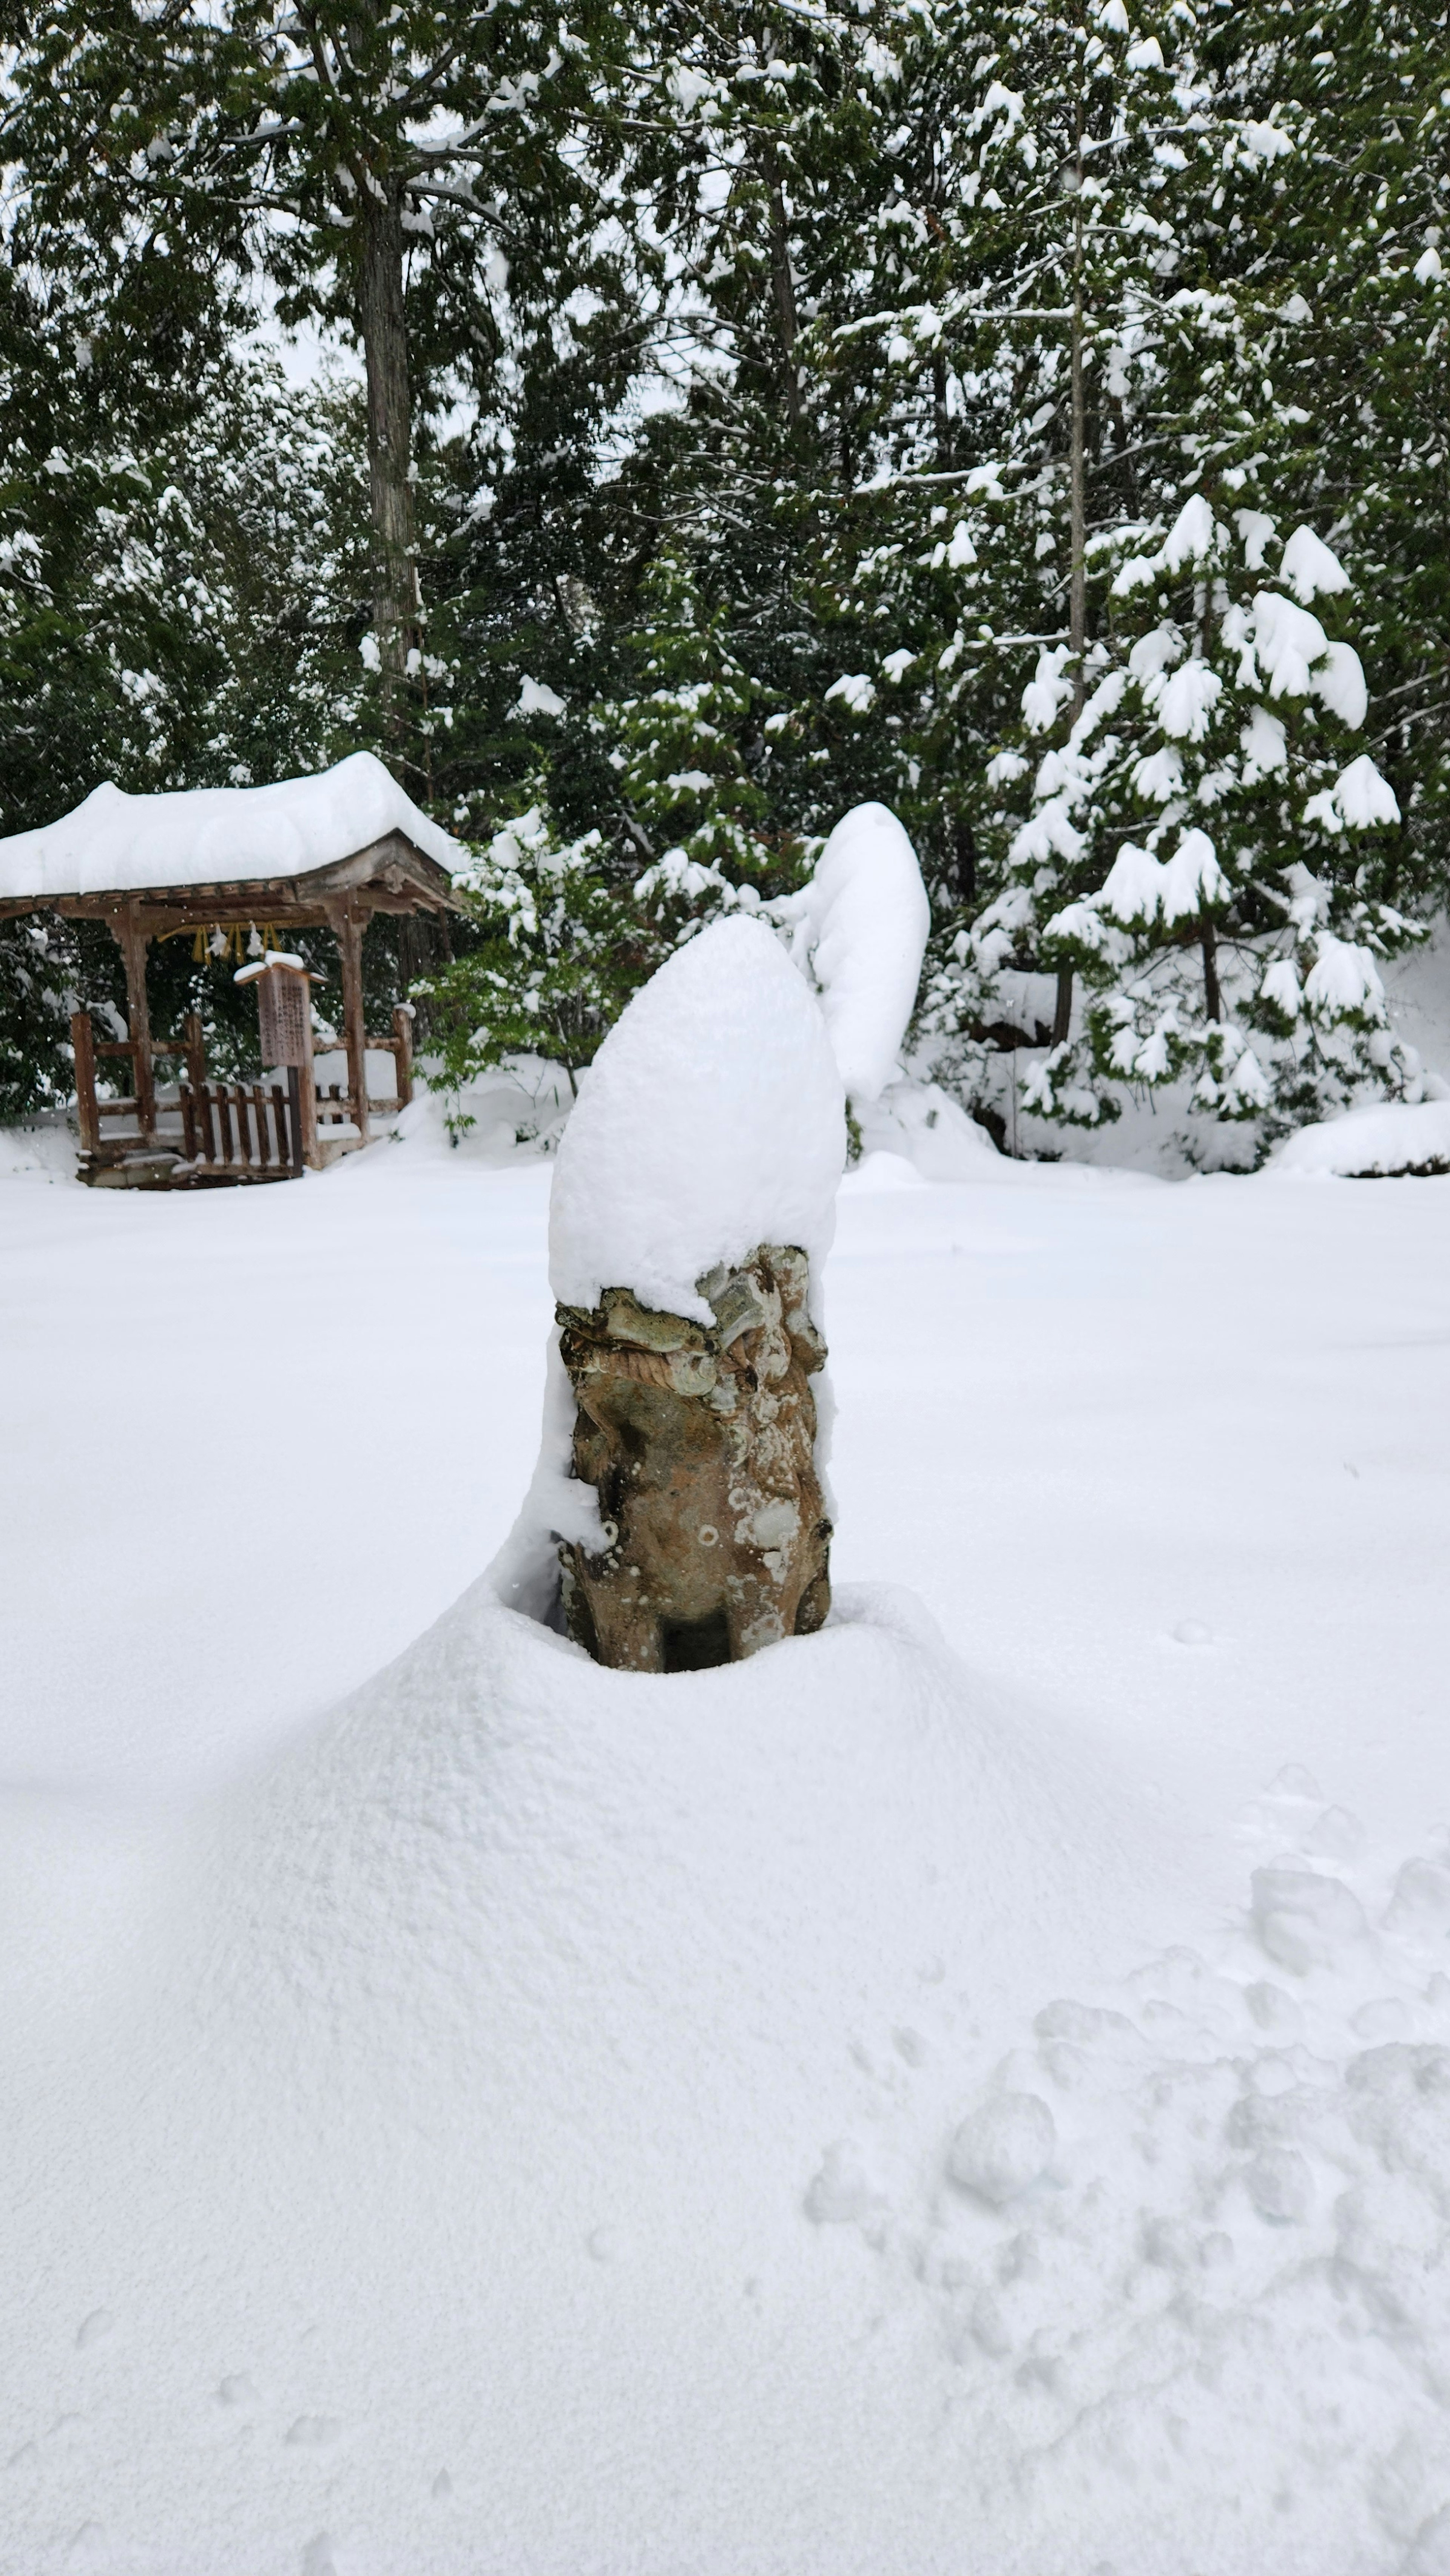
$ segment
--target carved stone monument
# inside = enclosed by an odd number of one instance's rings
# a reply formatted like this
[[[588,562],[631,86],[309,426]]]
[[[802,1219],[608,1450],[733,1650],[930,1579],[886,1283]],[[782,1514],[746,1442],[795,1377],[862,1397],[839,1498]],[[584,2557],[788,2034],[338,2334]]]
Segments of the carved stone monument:
[[[810,1381],[827,1356],[807,1309],[809,1271],[803,1251],[762,1244],[738,1268],[715,1270],[697,1283],[713,1317],[710,1326],[643,1306],[627,1288],[606,1288],[595,1310],[558,1306],[562,1356],[577,1400],[572,1472],[597,1492],[605,1545],[601,1554],[574,1543],[560,1544],[565,1615],[570,1634],[602,1665],[644,1672],[683,1671],[739,1660],[785,1637],[819,1630],[829,1612],[828,1523],[815,1464],[816,1407]]]

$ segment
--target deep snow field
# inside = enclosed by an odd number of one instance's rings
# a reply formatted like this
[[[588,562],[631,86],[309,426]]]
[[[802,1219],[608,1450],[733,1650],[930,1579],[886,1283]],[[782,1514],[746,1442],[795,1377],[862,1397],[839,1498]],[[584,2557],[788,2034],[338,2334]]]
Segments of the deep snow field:
[[[479,1581],[512,1523],[536,1456],[547,1325],[547,1163],[479,1137],[451,1153],[427,1103],[362,1160],[294,1188],[170,1198],[81,1192],[58,1138],[8,1138],[0,1155],[0,1398],[5,1422],[0,2027],[4,2202],[0,2320],[0,2570],[245,2576],[1445,2576],[1450,2566],[1450,1776],[1445,1605],[1450,1525],[1450,1181],[1151,1177],[960,1151],[872,1155],[843,1185],[825,1292],[836,1396],[837,1614],[824,1633],[721,1672],[658,1679],[602,1672]]]

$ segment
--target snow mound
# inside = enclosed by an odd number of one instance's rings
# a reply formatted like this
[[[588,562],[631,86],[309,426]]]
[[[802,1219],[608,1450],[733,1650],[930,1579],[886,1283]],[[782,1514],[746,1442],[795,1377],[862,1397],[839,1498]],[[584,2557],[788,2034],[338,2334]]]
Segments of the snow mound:
[[[860,1118],[863,1164],[882,1153],[904,1157],[925,1181],[952,1183],[985,1179],[1002,1170],[1002,1160],[988,1132],[936,1083],[906,1079],[889,1085],[878,1101],[866,1109]]]
[[[73,1179],[77,1160],[76,1144],[62,1113],[48,1112],[37,1115],[23,1126],[0,1127],[0,1176],[22,1176],[49,1182]]]
[[[661,1680],[611,1673],[499,1605],[486,1582],[300,1747],[224,1800],[134,1880],[92,1848],[56,1877],[52,1991],[14,2012],[15,1953],[2,1963],[10,2232],[0,2391],[8,2433],[7,2566],[44,2569],[93,2521],[115,2565],[235,2576],[329,2563],[412,2576],[472,2576],[485,2511],[491,2564],[552,2576],[664,2566],[925,2576],[972,2568],[1257,2576],[1269,2564],[1334,2576],[1405,2565],[1450,2493],[1450,2322],[1444,2204],[1450,2085],[1450,1841],[1385,1868],[1303,1773],[1285,1774],[1241,1820],[1250,1898],[1224,1932],[1108,1983],[1100,1923],[1161,1920],[1167,1899],[1129,1814],[1055,1733],[983,1703],[907,1596],[849,1593],[833,1625],[734,1668]]]
[[[807,2205],[822,2138],[887,2121],[918,2094],[939,2117],[982,2063],[982,2017],[1024,2009],[1070,1956],[1096,1961],[1103,1876],[1137,1888],[1141,1859],[1110,1796],[1063,1751],[969,1700],[932,1624],[904,1595],[849,1596],[828,1630],[716,1672],[657,1680],[599,1670],[568,1643],[500,1609],[486,1581],[401,1659],[258,1781],[235,1788],[137,1888],[81,1978],[71,1919],[52,1963],[54,2006],[3,2027],[10,2218],[0,2394],[7,2434],[6,2567],[48,2570],[86,2520],[102,2524],[114,2565],[234,2576],[301,2568],[324,2530],[338,2565],[415,2576],[749,2567],[758,2576],[955,2566],[919,2519],[960,2526],[964,2471],[925,2475],[941,2417],[940,2365],[868,2330],[878,2293],[849,2231],[907,2185],[894,2160],[841,2159]],[[54,1901],[116,1909],[119,1868],[92,1855]],[[889,2474],[861,2421],[891,2429]]]
[[[420,811],[374,754],[360,750],[324,772],[260,787],[230,787],[130,796],[108,781],[97,787],[81,805],[49,826],[0,839],[0,897],[80,895],[158,885],[208,884],[259,876],[294,877],[345,859],[395,830],[449,871],[463,864],[464,849]]]
[[[1277,1148],[1266,1167],[1277,1174],[1347,1176],[1429,1173],[1450,1170],[1450,1099],[1412,1104],[1370,1104],[1299,1130]]]
[[[810,1257],[813,1307],[833,1233],[835,1193],[846,1155],[842,1091],[820,1007],[765,924],[739,916],[717,922],[672,956],[626,1008],[581,1081],[579,1100],[560,1141],[550,1209],[550,1280],[558,1301],[591,1309],[608,1286],[628,1286],[646,1305],[711,1323],[711,1311],[695,1283],[719,1264],[734,1265],[761,1243],[793,1244]]]
[[[816,985],[845,1090],[853,1104],[875,1101],[898,1068],[897,1055],[913,1012],[930,925],[930,908],[912,843],[894,813],[874,801],[853,809],[833,828],[808,886],[771,907],[776,918],[792,928],[791,955]]]

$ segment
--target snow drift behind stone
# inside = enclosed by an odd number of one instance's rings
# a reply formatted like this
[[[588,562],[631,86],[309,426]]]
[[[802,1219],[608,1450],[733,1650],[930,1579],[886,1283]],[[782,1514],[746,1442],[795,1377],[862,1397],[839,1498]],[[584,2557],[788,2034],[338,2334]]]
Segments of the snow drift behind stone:
[[[300,875],[345,859],[395,830],[450,872],[463,861],[462,847],[420,811],[375,756],[360,750],[324,772],[256,788],[228,787],[132,796],[106,781],[69,814],[42,828],[0,839],[0,897],[47,897]]]
[[[875,801],[853,808],[832,831],[808,886],[772,907],[777,919],[793,926],[792,955],[817,988],[846,1093],[855,1104],[874,1101],[899,1069],[895,1061],[914,1008],[930,921],[930,908],[913,845],[895,814]]]
[[[579,1101],[561,1142],[551,1198],[549,1278],[560,1302],[592,1309],[605,1286],[628,1286],[647,1306],[711,1322],[710,1310],[695,1283],[719,1264],[736,1264],[762,1242],[798,1246],[810,1259],[814,1298],[833,1232],[835,1192],[846,1157],[842,1091],[821,1010],[769,930],[757,921],[737,916],[715,923],[671,958],[631,1002],[582,1080]]]
[[[1275,1173],[1320,1176],[1389,1175],[1450,1166],[1450,1100],[1434,1100],[1416,1104],[1394,1103],[1371,1104],[1301,1129],[1278,1148],[1267,1167]]]

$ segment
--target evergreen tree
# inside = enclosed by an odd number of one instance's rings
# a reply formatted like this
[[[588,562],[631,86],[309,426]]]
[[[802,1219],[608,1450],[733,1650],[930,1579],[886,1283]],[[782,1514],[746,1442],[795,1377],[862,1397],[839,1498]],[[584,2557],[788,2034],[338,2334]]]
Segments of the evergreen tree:
[[[1367,712],[1364,673],[1352,645],[1323,625],[1349,588],[1342,565],[1306,525],[1281,545],[1268,514],[1240,506],[1225,520],[1195,493],[1158,547],[1121,560],[1111,590],[1126,612],[1111,644],[1098,646],[1098,678],[1062,749],[1046,752],[1033,781],[1033,808],[1013,844],[1020,896],[1031,897],[1041,855],[1073,843],[1107,870],[1096,890],[1046,919],[1041,939],[1047,958],[1070,960],[1092,989],[1080,1037],[1056,1044],[1023,1089],[1027,1108],[1089,1126],[1118,1113],[1118,1087],[1190,1083],[1193,1107],[1220,1119],[1254,1120],[1266,1140],[1292,1122],[1344,1104],[1362,1082],[1399,1097],[1419,1097],[1419,1064],[1389,1036],[1377,963],[1417,934],[1384,896],[1398,803],[1370,755],[1356,745]]]
[[[627,1000],[664,952],[641,932],[638,914],[601,869],[598,831],[572,844],[561,844],[537,803],[498,831],[473,861],[459,888],[478,936],[465,954],[420,981],[415,990],[428,1007],[434,1063],[429,1079],[452,1098],[447,1120],[455,1137],[474,1123],[460,1096],[477,1075],[511,1058],[544,1055],[574,1074],[588,1064]]]
[[[373,659],[380,678],[385,731],[396,756],[415,759],[427,714],[403,721],[408,685],[425,679],[414,488],[416,407],[429,414],[467,384],[485,402],[523,341],[547,327],[568,294],[611,288],[618,265],[604,246],[583,250],[597,224],[597,167],[610,159],[609,118],[596,111],[611,65],[613,19],[603,9],[576,8],[566,28],[508,9],[461,18],[427,0],[390,7],[236,0],[219,10],[182,4],[157,13],[141,0],[112,0],[103,13],[56,0],[28,24],[15,51],[5,146],[22,179],[25,251],[39,266],[68,268],[93,304],[164,250],[199,311],[259,273],[273,282],[283,322],[316,316],[353,333],[365,359],[369,514],[373,557]]]

